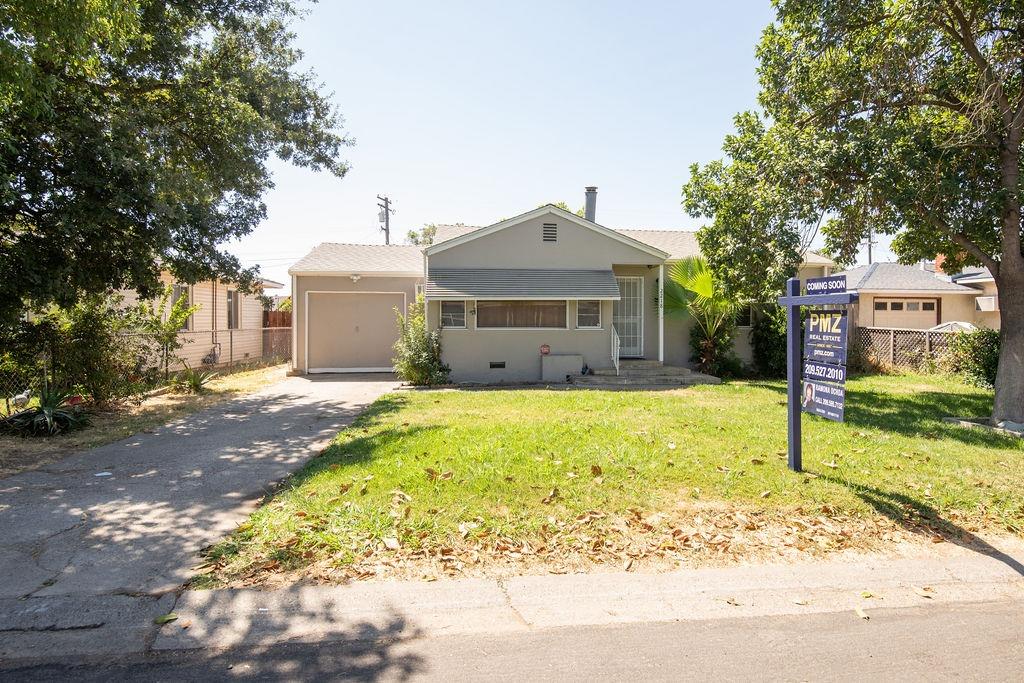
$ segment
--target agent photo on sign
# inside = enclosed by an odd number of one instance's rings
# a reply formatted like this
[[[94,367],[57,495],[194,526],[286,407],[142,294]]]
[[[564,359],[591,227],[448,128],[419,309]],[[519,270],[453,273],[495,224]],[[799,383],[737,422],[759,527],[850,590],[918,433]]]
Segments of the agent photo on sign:
[[[814,405],[815,395],[815,388],[813,384],[809,382],[804,382],[804,399],[802,405],[805,408],[809,408]]]

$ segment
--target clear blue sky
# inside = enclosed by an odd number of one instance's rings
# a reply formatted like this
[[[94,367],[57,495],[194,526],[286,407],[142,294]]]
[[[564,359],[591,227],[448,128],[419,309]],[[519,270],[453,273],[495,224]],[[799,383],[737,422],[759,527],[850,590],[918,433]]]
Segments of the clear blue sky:
[[[338,105],[356,145],[343,151],[352,168],[343,180],[273,162],[276,187],[266,198],[269,215],[253,234],[228,247],[248,265],[259,263],[265,276],[288,284],[287,267],[320,242],[384,243],[377,219],[376,194],[389,194],[397,211],[392,220],[393,241],[402,241],[407,230],[430,222],[486,225],[548,202],[567,201],[574,209],[582,205],[584,185],[599,186],[597,221],[609,227],[697,229],[700,225],[681,210],[680,195],[690,164],[720,157],[720,145],[736,112],[756,106],[755,44],[773,15],[768,0],[736,0],[732,2],[469,2],[424,3],[407,1],[360,3],[325,0],[294,26],[306,67],[314,69]]]

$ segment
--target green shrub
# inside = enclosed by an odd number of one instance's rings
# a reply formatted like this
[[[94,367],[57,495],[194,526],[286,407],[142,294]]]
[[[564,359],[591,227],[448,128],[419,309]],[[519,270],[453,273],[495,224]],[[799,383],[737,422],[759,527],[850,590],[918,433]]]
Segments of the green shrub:
[[[1000,348],[999,331],[984,328],[972,331],[955,333],[950,340],[949,350],[945,357],[945,365],[950,371],[962,374],[969,383],[988,388],[994,388]]]
[[[38,405],[18,412],[0,421],[0,430],[22,436],[52,436],[83,427],[89,422],[78,406],[68,404],[73,396],[72,392],[48,387],[40,392]]]
[[[781,378],[786,376],[787,366],[787,332],[786,328],[787,318],[786,309],[774,304],[760,309],[754,319],[751,333],[753,362],[757,375],[768,378]]]
[[[714,328],[714,336],[709,338],[705,332],[705,328],[699,325],[695,325],[691,328],[689,342],[692,353],[691,361],[695,363],[700,372],[722,378],[731,378],[740,376],[743,371],[742,363],[733,350],[735,326],[724,325]]]
[[[396,316],[400,334],[394,346],[395,356],[393,363],[396,374],[399,378],[413,385],[420,386],[438,385],[447,383],[451,369],[441,361],[440,330],[427,331],[424,300],[421,294],[409,307],[406,315],[396,308]]]

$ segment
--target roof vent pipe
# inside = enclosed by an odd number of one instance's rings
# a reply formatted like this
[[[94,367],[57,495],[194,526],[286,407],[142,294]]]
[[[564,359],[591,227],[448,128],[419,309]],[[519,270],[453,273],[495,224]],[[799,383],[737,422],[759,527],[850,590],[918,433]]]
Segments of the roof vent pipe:
[[[589,186],[585,188],[585,202],[584,217],[591,222],[596,222],[596,203],[597,187],[593,186]]]

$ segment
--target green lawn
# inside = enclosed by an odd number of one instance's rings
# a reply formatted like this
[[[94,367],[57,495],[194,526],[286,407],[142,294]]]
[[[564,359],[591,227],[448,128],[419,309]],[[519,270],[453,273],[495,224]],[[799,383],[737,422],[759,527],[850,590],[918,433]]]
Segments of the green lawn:
[[[891,532],[963,538],[978,530],[1021,533],[1024,528],[1024,446],[1018,440],[944,424],[942,416],[988,414],[992,395],[939,376],[877,376],[849,380],[846,424],[804,416],[804,475],[785,469],[786,425],[784,383],[738,382],[666,392],[620,392],[527,390],[402,392],[386,395],[227,539],[209,550],[204,585],[265,581],[268,574],[311,573],[318,577],[355,576],[405,568],[430,574],[429,567],[460,568],[488,563],[556,565],[570,555],[588,561],[633,563],[633,559],[720,555],[785,547],[801,551],[853,547]]]

